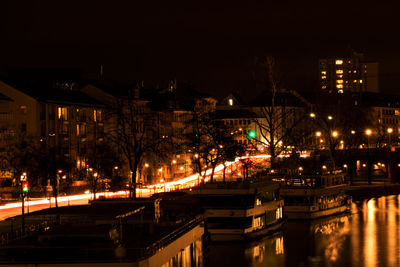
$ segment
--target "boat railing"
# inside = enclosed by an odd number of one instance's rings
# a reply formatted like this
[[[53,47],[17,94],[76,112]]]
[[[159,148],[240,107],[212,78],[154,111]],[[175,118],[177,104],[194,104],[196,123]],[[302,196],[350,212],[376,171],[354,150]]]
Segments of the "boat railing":
[[[274,181],[280,183],[282,187],[293,188],[311,189],[324,188],[341,185],[347,185],[343,174],[331,174],[329,175],[303,175],[289,176],[281,177]]]

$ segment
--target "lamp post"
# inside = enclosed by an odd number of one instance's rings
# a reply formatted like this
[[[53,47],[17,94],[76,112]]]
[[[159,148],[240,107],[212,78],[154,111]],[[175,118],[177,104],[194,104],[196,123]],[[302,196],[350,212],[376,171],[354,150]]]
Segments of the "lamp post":
[[[320,131],[318,131],[315,133],[316,139],[316,145],[319,150],[320,147],[319,140],[322,134]]]
[[[373,132],[369,129],[368,128],[365,132],[365,133],[367,136],[367,164],[368,164],[367,168],[368,184],[371,184],[371,165],[370,152],[369,141],[369,137],[372,133]]]
[[[392,128],[388,128],[387,131],[389,138],[389,147],[391,147],[391,134],[393,131],[393,129]]]

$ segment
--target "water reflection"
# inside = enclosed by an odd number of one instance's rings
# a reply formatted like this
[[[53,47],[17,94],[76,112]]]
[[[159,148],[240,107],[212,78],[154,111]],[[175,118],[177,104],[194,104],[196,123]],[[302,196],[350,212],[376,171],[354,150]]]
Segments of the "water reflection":
[[[283,233],[279,232],[271,236],[267,236],[261,239],[252,242],[244,243],[239,242],[231,243],[215,243],[210,245],[206,257],[206,265],[211,266],[285,266],[284,243]]]
[[[399,209],[400,195],[368,199],[354,202],[351,208],[351,213],[329,218],[311,221],[289,221],[281,233],[248,244],[215,244],[209,250],[209,255],[215,255],[214,260],[209,260],[207,266],[366,266],[400,266],[400,214]]]

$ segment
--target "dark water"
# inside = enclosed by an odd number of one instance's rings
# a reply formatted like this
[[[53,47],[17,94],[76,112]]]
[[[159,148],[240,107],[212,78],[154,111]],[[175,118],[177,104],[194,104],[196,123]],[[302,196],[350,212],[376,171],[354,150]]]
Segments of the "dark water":
[[[352,203],[351,213],[307,222],[303,221],[289,222],[285,225],[282,231],[275,234],[247,244],[240,243],[218,244],[211,244],[205,255],[205,266],[333,266],[400,266],[400,195],[393,195],[359,201]]]

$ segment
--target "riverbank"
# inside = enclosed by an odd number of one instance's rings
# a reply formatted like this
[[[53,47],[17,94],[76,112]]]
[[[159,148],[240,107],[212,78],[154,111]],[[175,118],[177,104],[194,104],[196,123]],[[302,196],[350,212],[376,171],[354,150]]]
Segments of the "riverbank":
[[[366,199],[364,198],[378,197],[388,195],[400,194],[400,183],[393,183],[382,181],[374,181],[370,184],[366,181],[358,181],[351,184],[346,190],[346,194],[352,196],[353,200]]]

